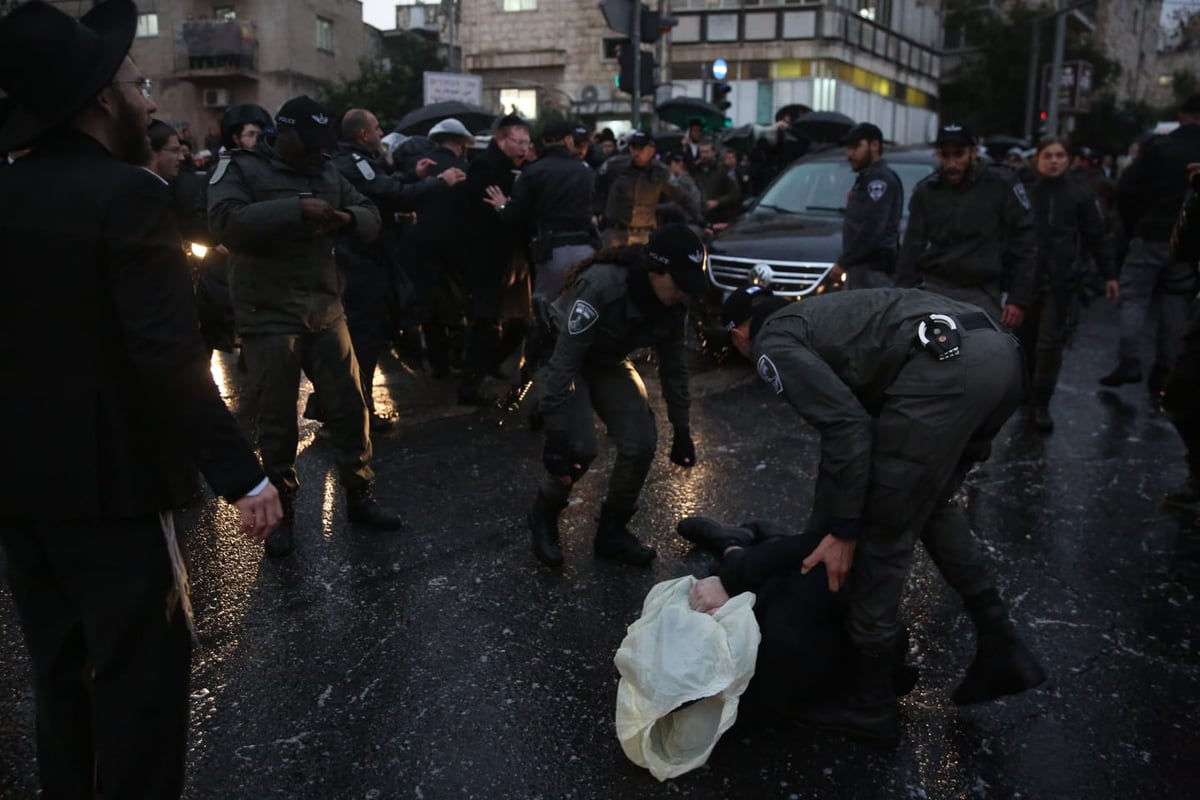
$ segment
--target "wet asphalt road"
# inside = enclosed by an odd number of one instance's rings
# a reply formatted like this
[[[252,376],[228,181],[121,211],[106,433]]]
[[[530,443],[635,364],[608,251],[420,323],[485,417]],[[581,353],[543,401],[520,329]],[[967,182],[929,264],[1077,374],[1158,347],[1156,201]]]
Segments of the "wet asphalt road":
[[[701,462],[685,479],[670,475],[660,454],[633,525],[660,550],[655,564],[643,570],[594,561],[589,543],[612,452],[604,452],[563,519],[567,565],[557,573],[538,566],[530,554],[522,516],[540,470],[540,441],[516,421],[498,427],[496,412],[467,412],[449,405],[453,386],[405,373],[393,362],[375,389],[382,406],[398,398],[404,423],[376,441],[377,494],[403,507],[408,526],[400,534],[372,535],[348,526],[327,443],[304,428],[297,552],[284,562],[261,561],[259,548],[236,539],[232,510],[211,499],[183,514],[203,645],[194,658],[192,743],[188,792],[191,798],[722,798],[1200,798],[1200,600],[1200,532],[1194,513],[1165,510],[1157,501],[1162,489],[1183,477],[1182,448],[1169,425],[1152,411],[1142,386],[1099,393],[1094,379],[1110,367],[1115,314],[1093,306],[1069,356],[1054,408],[1059,430],[1044,439],[1014,418],[998,438],[992,460],[971,475],[963,497],[1019,624],[1051,677],[1042,689],[984,706],[958,710],[947,699],[972,654],[970,627],[955,598],[921,553],[905,601],[923,677],[903,704],[904,740],[894,753],[785,726],[729,734],[706,767],[662,785],[624,758],[614,734],[615,650],[654,582],[709,569],[710,561],[671,533],[678,516],[701,512],[734,521],[758,517],[804,522],[817,456],[814,435],[739,364],[709,370],[697,378],[693,418]],[[0,588],[0,797],[31,797],[36,788],[27,664],[7,589]],[[236,408],[246,400],[230,361],[218,358],[213,371]]]

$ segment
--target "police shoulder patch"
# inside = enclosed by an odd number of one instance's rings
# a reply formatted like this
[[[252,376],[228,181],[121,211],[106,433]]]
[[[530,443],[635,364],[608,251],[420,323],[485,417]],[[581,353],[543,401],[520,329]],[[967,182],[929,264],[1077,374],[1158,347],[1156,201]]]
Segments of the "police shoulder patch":
[[[599,318],[599,314],[595,307],[586,301],[578,298],[572,306],[568,319],[568,334],[577,335],[589,329]]]
[[[776,394],[782,394],[783,390],[782,381],[776,366],[768,356],[762,354],[757,362],[757,370],[759,377],[769,384]]]
[[[878,201],[883,197],[887,190],[887,184],[884,180],[878,179],[870,182],[867,187],[868,194],[872,201]]]
[[[369,181],[375,178],[376,174],[369,162],[356,154],[355,157],[356,165],[363,178]]]
[[[209,181],[209,185],[215,185],[220,182],[226,173],[227,170],[232,159],[228,156],[222,156],[219,160],[217,167]]]
[[[1013,191],[1023,208],[1028,210],[1032,207],[1024,184],[1018,182],[1013,187]]]

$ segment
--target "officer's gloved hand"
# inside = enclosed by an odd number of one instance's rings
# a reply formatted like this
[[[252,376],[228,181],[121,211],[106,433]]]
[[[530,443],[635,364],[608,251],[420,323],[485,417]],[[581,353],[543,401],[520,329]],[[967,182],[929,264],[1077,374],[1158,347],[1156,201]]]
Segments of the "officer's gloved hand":
[[[576,466],[570,446],[569,435],[568,431],[547,429],[545,435],[545,439],[543,451],[543,463],[547,471],[552,475],[559,477],[569,476],[576,471]]]
[[[672,463],[685,468],[691,468],[696,462],[696,449],[688,427],[676,427],[669,458]]]

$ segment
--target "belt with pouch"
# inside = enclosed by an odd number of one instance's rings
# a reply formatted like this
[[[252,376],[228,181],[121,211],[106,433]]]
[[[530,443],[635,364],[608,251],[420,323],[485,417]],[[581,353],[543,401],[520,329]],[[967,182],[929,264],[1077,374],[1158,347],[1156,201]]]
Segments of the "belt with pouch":
[[[940,362],[959,356],[961,352],[962,333],[976,330],[991,329],[997,331],[1002,330],[987,313],[978,310],[954,317],[943,314],[931,314],[921,319],[918,324],[917,342]]]

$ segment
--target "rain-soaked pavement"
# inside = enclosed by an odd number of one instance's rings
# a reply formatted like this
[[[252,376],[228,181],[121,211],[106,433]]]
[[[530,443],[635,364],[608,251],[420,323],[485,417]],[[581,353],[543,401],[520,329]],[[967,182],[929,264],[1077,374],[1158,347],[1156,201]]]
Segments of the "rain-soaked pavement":
[[[449,403],[452,387],[405,373],[393,362],[375,390],[382,403],[397,399],[405,423],[375,443],[379,494],[403,506],[408,526],[399,535],[371,535],[347,526],[327,443],[307,427],[298,464],[304,480],[296,554],[282,562],[262,561],[259,549],[235,537],[233,511],[211,499],[184,514],[202,642],[194,661],[189,797],[200,798],[715,798],[1179,798],[1200,796],[1200,600],[1200,533],[1194,514],[1163,509],[1158,494],[1183,476],[1181,447],[1169,425],[1152,411],[1142,386],[1099,393],[1094,379],[1110,367],[1115,314],[1093,306],[1076,338],[1054,406],[1059,429],[1047,439],[1031,434],[1016,417],[997,439],[992,460],[972,474],[964,497],[1018,621],[1051,677],[1040,690],[980,707],[956,709],[947,697],[972,654],[970,627],[955,598],[921,555],[906,600],[922,675],[917,690],[903,701],[904,741],[894,753],[786,727],[730,733],[704,768],[662,785],[625,759],[614,735],[615,650],[653,583],[708,568],[710,562],[671,533],[678,516],[700,512],[734,521],[755,517],[804,521],[816,459],[815,437],[791,411],[766,393],[740,363],[699,375],[693,416],[701,463],[686,478],[673,477],[658,458],[634,524],[659,548],[660,557],[645,570],[596,562],[589,539],[611,453],[604,453],[564,517],[567,564],[557,573],[539,567],[530,554],[522,516],[540,470],[540,441],[519,423],[498,426],[493,413],[460,411]],[[6,589],[0,588],[0,797],[29,797],[35,792],[31,694],[19,630]],[[235,406],[244,401],[231,361],[217,358],[213,370]]]

